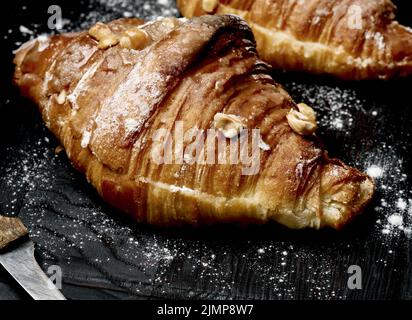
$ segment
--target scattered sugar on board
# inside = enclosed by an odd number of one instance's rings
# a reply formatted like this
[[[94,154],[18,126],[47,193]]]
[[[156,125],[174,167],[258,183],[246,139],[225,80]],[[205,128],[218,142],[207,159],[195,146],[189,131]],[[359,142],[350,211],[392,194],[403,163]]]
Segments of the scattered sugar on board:
[[[17,196],[4,206],[11,213],[22,212],[43,258],[51,263],[55,256],[66,256],[68,266],[77,255],[87,258],[89,264],[104,274],[110,274],[114,281],[134,292],[142,292],[150,285],[161,287],[166,293],[168,287],[173,285],[169,280],[171,269],[178,273],[184,268],[202,283],[206,283],[223,297],[231,298],[234,288],[239,289],[230,270],[241,260],[248,261],[247,267],[263,288],[282,298],[294,298],[297,290],[288,279],[298,270],[297,262],[308,266],[304,278],[309,289],[309,298],[336,299],[342,298],[342,292],[331,287],[334,269],[332,262],[335,246],[327,247],[320,252],[309,247],[293,245],[289,242],[279,242],[275,245],[270,242],[248,241],[236,255],[228,242],[216,247],[205,242],[192,239],[189,245],[180,239],[169,238],[149,231],[136,232],[133,225],[111,218],[106,207],[96,207],[90,216],[90,206],[97,204],[84,195],[84,190],[76,190],[85,186],[83,178],[73,178],[77,183],[66,185],[59,191],[63,193],[61,200],[50,196],[60,189],[58,183],[61,172],[72,175],[74,171],[63,156],[54,154],[54,146],[46,136],[48,132],[44,129],[34,141],[19,145],[18,157],[12,156],[15,162],[6,169],[5,180]],[[375,208],[377,215],[375,230],[379,240],[386,241],[410,233],[411,217],[411,195],[404,185],[406,178],[402,161],[394,148],[381,143],[376,143],[376,149],[365,155],[357,165],[376,179],[378,190],[378,203]],[[322,87],[317,90],[306,87],[302,99],[311,104],[319,113],[321,127],[340,132],[342,128],[331,119],[337,115],[349,129],[350,108],[362,109],[354,97],[338,88]],[[141,272],[149,282],[129,281],[125,283],[121,276],[117,276],[111,271],[120,269],[127,273]],[[69,195],[71,205],[63,208],[48,206],[61,205]],[[19,207],[17,194],[24,193],[25,197]],[[60,230],[56,230],[54,219],[60,219]],[[332,108],[326,106],[336,104],[338,95],[345,97]],[[376,158],[377,154],[385,154],[384,158]],[[388,261],[376,261],[385,266]],[[45,193],[45,197],[39,197],[38,192]],[[108,248],[116,251],[115,257]],[[196,289],[188,295],[196,295]],[[300,87],[294,84],[295,89]]]
[[[412,207],[412,191],[407,188],[407,180],[408,176],[405,173],[406,170],[402,159],[400,159],[393,147],[383,144],[376,149],[375,154],[383,154],[381,161],[375,161],[367,167],[366,171],[375,178],[379,194],[377,204],[375,210],[377,217],[376,224],[377,230],[381,232],[384,238],[391,238],[403,235],[410,239],[412,238],[412,217],[411,213]]]

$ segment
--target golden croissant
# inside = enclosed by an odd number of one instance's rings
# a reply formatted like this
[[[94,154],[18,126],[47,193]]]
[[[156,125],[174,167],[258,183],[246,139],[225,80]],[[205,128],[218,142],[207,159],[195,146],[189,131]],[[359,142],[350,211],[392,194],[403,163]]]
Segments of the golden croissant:
[[[177,0],[177,4],[184,16],[191,17],[206,14],[235,14],[245,19],[253,30],[257,43],[258,51],[262,59],[268,62],[275,68],[286,70],[303,71],[318,74],[326,74],[345,79],[386,79],[399,76],[406,76],[412,74],[412,29],[401,25],[395,19],[396,8],[390,0],[226,0]]]
[[[374,192],[374,182],[366,175],[336,160],[329,158],[315,136],[316,120],[314,110],[305,104],[296,105],[285,91],[270,77],[268,66],[258,58],[252,31],[242,20],[233,16],[205,16],[191,20],[168,18],[144,24],[138,19],[121,19],[106,24],[98,23],[88,31],[40,38],[23,45],[15,55],[15,82],[23,94],[38,105],[45,123],[61,142],[74,166],[83,173],[105,201],[140,221],[160,226],[213,224],[222,222],[247,223],[261,223],[276,221],[290,228],[325,227],[340,228],[363,210]],[[199,138],[199,132],[207,134],[208,142]]]

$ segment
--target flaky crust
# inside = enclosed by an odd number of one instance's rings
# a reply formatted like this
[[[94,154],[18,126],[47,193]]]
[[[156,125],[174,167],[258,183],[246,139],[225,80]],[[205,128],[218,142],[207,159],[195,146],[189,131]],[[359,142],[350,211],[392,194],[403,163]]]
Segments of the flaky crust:
[[[74,166],[80,170],[108,203],[130,214],[138,220],[161,226],[226,222],[261,223],[273,220],[292,228],[342,227],[362,210],[371,198],[374,190],[373,181],[359,171],[327,157],[314,136],[306,138],[294,132],[288,124],[286,114],[296,106],[290,97],[268,74],[268,66],[258,59],[252,32],[244,22],[232,16],[206,16],[192,20],[166,19],[141,25],[142,21],[131,19],[123,19],[111,22],[108,27],[118,33],[132,26],[138,26],[148,34],[150,40],[143,50],[125,49],[118,45],[104,50],[97,49],[97,42],[85,32],[55,36],[47,40],[35,40],[23,46],[16,54],[15,82],[24,94],[38,105],[46,124],[61,142]],[[151,158],[153,132],[162,128],[172,132],[177,121],[183,121],[185,132],[194,127],[206,130],[212,127],[216,113],[230,114],[245,120],[247,128],[259,128],[266,148],[259,149],[260,171],[255,175],[242,175],[242,165],[204,164],[156,164]]]
[[[216,8],[210,13],[221,14],[235,14],[245,19],[251,26],[255,35],[260,56],[274,67],[279,69],[309,72],[319,74],[328,74],[344,79],[388,79],[394,77],[411,75],[412,71],[412,30],[394,21],[396,8],[390,0],[216,0]],[[202,5],[204,0],[176,0],[183,15],[190,17],[207,14]]]

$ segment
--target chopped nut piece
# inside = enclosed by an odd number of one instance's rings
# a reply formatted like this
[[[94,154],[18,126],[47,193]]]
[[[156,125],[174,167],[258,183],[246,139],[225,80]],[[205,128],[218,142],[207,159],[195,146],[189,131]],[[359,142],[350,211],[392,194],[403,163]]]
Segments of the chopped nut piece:
[[[120,39],[119,43],[122,48],[126,48],[131,49],[132,47],[131,39],[127,36],[122,36]]]
[[[110,28],[106,25],[103,23],[99,22],[89,29],[89,35],[96,39],[96,40],[100,40],[105,37],[110,35],[113,33]]]
[[[218,0],[203,0],[202,2],[202,6],[203,10],[207,12],[207,13],[211,13],[217,8],[218,4]]]
[[[60,145],[56,147],[54,151],[56,155],[57,154],[58,154],[64,150],[64,148]]]
[[[316,131],[317,127],[316,114],[314,110],[310,107],[303,103],[297,105],[299,111],[292,109],[289,112],[286,117],[291,128],[297,133],[301,135],[312,135]]]
[[[146,32],[145,31],[138,28],[132,28],[125,31],[123,36],[120,39],[120,43],[121,47],[138,50],[143,48],[147,45],[149,38]]]
[[[149,38],[148,34],[143,30],[136,27],[133,27],[127,30],[120,34],[119,33],[115,33],[106,25],[99,22],[89,30],[89,35],[98,41],[99,41],[98,48],[101,49],[106,49],[110,47],[114,46],[120,43],[121,47],[125,48],[138,50],[143,48],[148,45]]]
[[[300,112],[306,116],[308,118],[314,121],[316,121],[316,115],[315,111],[311,107],[304,103],[301,103],[297,104],[299,111]]]
[[[237,136],[246,126],[243,121],[242,118],[236,115],[232,115],[220,113],[217,113],[214,117],[214,125],[218,130],[222,132],[225,137],[230,139]]]
[[[162,24],[167,27],[172,28],[172,29],[178,27],[179,23],[179,20],[173,17],[167,17],[162,19]]]
[[[119,40],[117,36],[111,30],[108,26],[102,23],[99,22],[91,28],[89,30],[89,35],[93,37],[95,39],[99,41],[98,48],[101,49],[106,49],[119,43]]]
[[[56,101],[57,101],[58,104],[63,105],[65,103],[67,96],[66,91],[64,90],[62,90],[57,97]]]
[[[113,34],[99,41],[98,49],[103,49],[103,50],[108,48],[114,46],[119,43],[119,40],[117,36]]]

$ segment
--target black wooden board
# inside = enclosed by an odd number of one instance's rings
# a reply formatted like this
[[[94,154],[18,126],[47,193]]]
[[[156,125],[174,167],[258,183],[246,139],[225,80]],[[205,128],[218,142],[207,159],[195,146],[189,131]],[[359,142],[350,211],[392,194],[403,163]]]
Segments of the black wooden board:
[[[63,273],[63,293],[70,299],[200,299],[412,299],[411,232],[412,223],[411,164],[412,104],[411,79],[382,82],[344,82],[322,77],[274,72],[274,77],[285,86],[296,101],[311,104],[319,114],[320,124],[319,133],[331,154],[376,176],[378,188],[377,195],[365,214],[343,231],[291,231],[273,224],[261,227],[240,228],[227,226],[196,229],[160,229],[138,224],[105,205],[81,175],[72,168],[64,153],[56,155],[54,150],[58,143],[43,125],[36,108],[21,98],[11,84],[12,70],[12,50],[35,34],[47,33],[48,5],[61,3],[65,31],[85,28],[97,21],[133,15],[148,18],[164,15],[179,15],[173,0],[152,1],[100,0],[65,3],[54,1],[12,1],[1,12],[0,158],[0,213],[22,217],[36,245],[36,256],[45,272],[51,264],[61,266]],[[0,268],[0,299],[28,298],[4,270]],[[362,290],[348,289],[348,267],[356,264],[362,269]],[[406,1],[398,1],[401,22],[412,25],[412,18]]]

